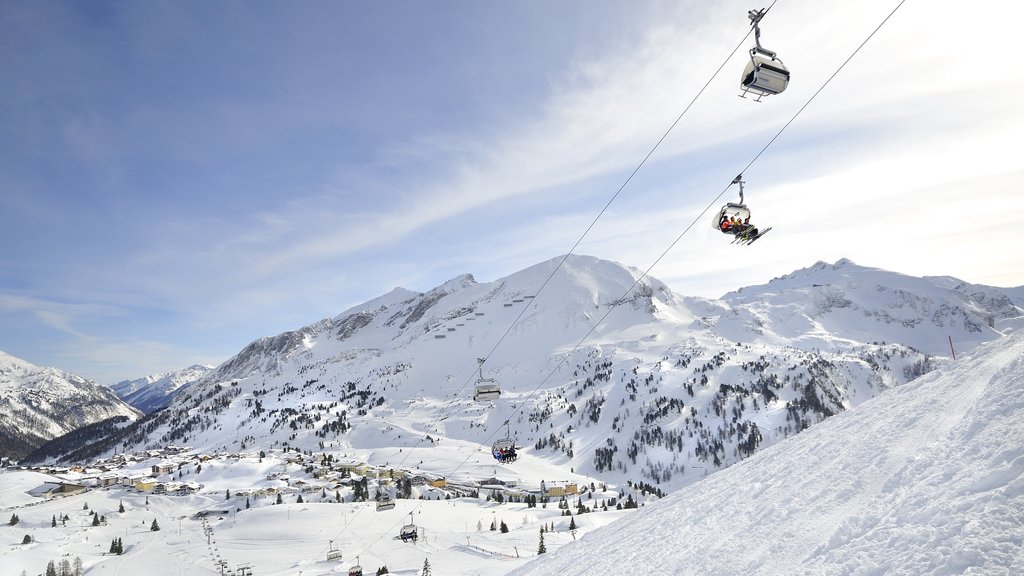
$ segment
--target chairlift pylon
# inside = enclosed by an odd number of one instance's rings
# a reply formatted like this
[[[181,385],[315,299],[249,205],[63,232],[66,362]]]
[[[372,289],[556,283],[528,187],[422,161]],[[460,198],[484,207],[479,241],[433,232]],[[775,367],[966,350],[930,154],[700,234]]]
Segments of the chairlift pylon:
[[[750,60],[747,64],[741,77],[741,97],[746,98],[746,93],[752,93],[756,95],[755,101],[760,101],[763,96],[779,94],[785,90],[790,80],[790,72],[778,57],[776,52],[765,49],[760,42],[760,34],[759,23],[766,13],[766,9],[748,11],[748,16],[754,29],[755,37],[755,46],[749,50]]]

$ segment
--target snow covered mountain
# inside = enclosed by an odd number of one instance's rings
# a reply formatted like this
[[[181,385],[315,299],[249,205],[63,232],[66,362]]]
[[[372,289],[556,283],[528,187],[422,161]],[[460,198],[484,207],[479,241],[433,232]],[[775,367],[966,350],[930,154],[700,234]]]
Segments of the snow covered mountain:
[[[622,482],[648,483],[669,490],[684,486],[948,362],[944,354],[951,336],[960,352],[1001,336],[999,324],[1023,313],[994,290],[958,289],[960,284],[919,278],[858,266],[847,260],[815,266],[717,300],[679,296],[653,277],[637,282],[639,271],[589,256],[553,259],[486,284],[464,274],[424,294],[399,289],[305,328],[258,340],[174,397],[168,409],[139,423],[125,440],[129,449],[173,443],[208,449],[287,445],[309,450],[341,450],[375,463],[405,461],[445,438],[482,451],[507,431],[523,448],[521,458]],[[478,358],[487,358],[483,376],[499,381],[503,395],[495,402],[472,401]]]
[[[183,369],[165,373],[154,374],[143,378],[122,381],[112,386],[116,394],[122,399],[141,411],[147,414],[165,407],[169,404],[173,396],[182,388],[201,378],[213,369],[213,366],[194,365]]]
[[[518,576],[559,574],[565,576],[605,573],[596,566],[627,567],[632,574],[1024,574],[1024,419],[1024,333],[983,345],[957,361],[827,421],[797,437],[641,509],[637,516],[591,532],[582,538],[511,573]],[[648,546],[654,533],[659,545]]]
[[[994,337],[996,321],[1020,317],[1021,311],[1005,293],[995,288],[969,284],[949,277],[923,279],[856,265],[844,259],[832,264],[819,262],[813,266],[773,280],[766,285],[743,288],[722,297],[732,308],[732,314],[724,316],[718,327],[719,333],[743,336],[751,332],[758,334],[758,340],[809,349],[813,348],[840,349],[857,342],[879,341],[898,342],[933,355],[949,355],[949,339],[957,346],[969,349]]]
[[[54,368],[39,367],[0,351],[0,445],[0,449],[6,457],[20,458],[47,441],[82,427],[114,417],[121,416],[134,419],[142,414],[117,397],[111,389],[71,373]]]

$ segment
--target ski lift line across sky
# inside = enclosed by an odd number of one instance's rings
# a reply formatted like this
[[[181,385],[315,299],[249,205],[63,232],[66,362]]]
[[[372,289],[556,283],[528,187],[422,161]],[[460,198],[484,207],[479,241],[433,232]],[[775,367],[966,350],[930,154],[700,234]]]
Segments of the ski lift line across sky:
[[[825,81],[754,157],[745,167],[744,171],[750,168],[796,119],[866,44],[891,18],[906,0],[900,0],[898,4],[836,70]],[[731,181],[686,228],[677,237],[637,279],[623,294],[616,302],[622,302],[650,272],[681,240],[705,215],[721,198],[732,185],[735,180]],[[521,410],[526,401],[533,397],[548,380],[554,375],[573,353],[581,347],[601,323],[609,316],[616,306],[612,305],[594,324],[591,328],[534,389],[511,413],[507,422]],[[484,442],[479,445],[484,447],[499,430],[495,430],[489,434]],[[457,470],[469,460],[468,456],[452,473]]]
[[[907,0],[900,0],[892,10],[839,66],[764,146],[744,167],[740,175],[754,165],[823,90],[892,17]],[[731,181],[669,245],[623,294],[617,301],[623,301],[650,272],[720,200],[732,185]],[[703,91],[724,67],[724,62],[704,87],[676,120],[608,202],[572,248],[575,249],[629,182],[683,117]],[[522,408],[525,402],[534,396],[539,390],[582,345],[616,307],[612,305],[580,340],[512,412],[506,422],[510,421]],[[528,303],[487,355],[485,360],[491,356],[529,307]],[[448,403],[432,424],[438,422],[466,386],[473,380],[471,376]],[[571,251],[559,263],[534,295],[540,293],[569,256]],[[465,465],[478,451],[474,451],[448,474],[453,474]],[[363,553],[367,551],[388,533],[384,532],[362,549]],[[486,446],[500,429],[500,427],[488,435],[478,448]],[[407,453],[400,466],[423,440],[421,438]],[[726,63],[749,35],[750,30],[731,53]],[[339,537],[356,518],[352,518],[339,532]],[[392,531],[405,520],[401,520],[388,530]],[[417,503],[412,512],[417,510],[423,503]],[[765,12],[775,5],[776,0]]]
[[[622,184],[605,204],[569,250],[545,279],[527,304],[521,310],[484,358],[480,360],[479,372],[482,379],[482,364],[487,361],[500,346],[536,299],[549,283],[568,258],[578,247],[613,203],[688,112],[743,45],[754,30],[753,24],[710,77],[649,151],[627,177]],[[437,417],[429,423],[428,428],[444,418],[455,401],[459,399],[466,388],[473,380],[472,374],[446,403]],[[568,354],[537,386],[525,399],[529,400],[542,387],[569,357]],[[411,455],[425,440],[421,437],[405,454],[397,467],[401,467]],[[398,527],[397,523],[363,548],[362,553],[366,552],[389,532]],[[334,539],[338,539],[362,511],[362,507],[357,510],[353,518],[343,526]],[[604,316],[574,347],[569,355],[580,347],[604,318]],[[496,435],[499,429],[490,432],[478,447],[485,447]],[[448,474],[454,474],[478,452],[474,451]],[[521,410],[522,402],[519,407],[515,408],[502,426],[506,426],[511,419]],[[768,13],[778,0],[774,0],[763,12],[762,17]],[[639,282],[639,279],[624,295],[628,295]],[[417,504],[410,513],[415,512],[421,505]]]
[[[751,27],[682,111],[602,208],[577,240],[535,292],[529,302],[520,311],[484,358],[484,362],[491,357],[523,317],[537,296],[541,293],[568,258],[578,247],[637,173],[644,166],[714,80],[728,64],[753,31]],[[455,401],[459,399],[466,388],[473,380],[472,374],[447,402],[438,415],[428,424],[428,428],[444,418]],[[413,452],[424,441],[421,437],[397,465],[401,467]],[[766,15],[778,0],[774,0],[764,12]],[[494,435],[487,436],[487,442]]]
[[[540,294],[568,258],[578,247],[637,173],[647,162],[719,74],[726,66],[754,30],[752,26],[697,93],[644,157],[632,171],[623,183],[601,209],[581,235],[576,241],[534,293],[534,297]],[[534,301],[532,298],[530,303],[523,307],[491,349],[486,355],[483,360],[489,359],[524,315]],[[442,410],[440,414],[431,424],[438,422],[445,416],[452,403],[460,397],[462,393],[472,380],[471,375],[456,392]],[[766,15],[778,0],[773,0],[772,4],[763,11]],[[415,450],[419,443],[409,451]],[[399,464],[404,463],[405,457]]]

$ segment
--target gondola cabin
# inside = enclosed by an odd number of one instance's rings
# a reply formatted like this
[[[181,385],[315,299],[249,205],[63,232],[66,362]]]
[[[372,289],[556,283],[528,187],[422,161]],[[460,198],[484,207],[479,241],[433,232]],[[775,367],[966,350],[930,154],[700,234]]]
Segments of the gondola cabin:
[[[741,85],[744,94],[751,92],[757,95],[759,100],[761,96],[779,94],[785,90],[789,83],[790,73],[780,60],[767,58],[760,56],[752,56],[745,69],[741,78]]]

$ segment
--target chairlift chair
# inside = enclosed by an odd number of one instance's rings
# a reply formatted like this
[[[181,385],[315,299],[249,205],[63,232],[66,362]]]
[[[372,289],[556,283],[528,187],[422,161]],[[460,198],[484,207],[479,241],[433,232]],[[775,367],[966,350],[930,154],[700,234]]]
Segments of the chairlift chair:
[[[400,539],[404,542],[408,542],[410,540],[414,542],[418,539],[418,528],[414,525],[407,525],[402,527],[399,535]]]
[[[712,221],[712,227],[726,234],[734,234],[733,230],[722,227],[723,220],[727,218],[734,218],[742,222],[746,221],[751,217],[751,212],[744,202],[744,195],[742,173],[735,177],[730,185],[735,184],[739,184],[739,193],[740,199],[739,203],[727,202],[715,215]]]
[[[501,463],[509,463],[517,460],[517,454],[515,445],[515,441],[508,432],[509,424],[507,420],[505,423],[507,431],[506,438],[497,440],[492,446],[492,454],[497,461]]]
[[[490,401],[498,399],[501,393],[499,384],[492,378],[484,378],[482,374],[482,367],[485,359],[478,357],[479,369],[479,376],[476,383],[473,397],[474,401]]]
[[[760,36],[759,23],[766,11],[762,10],[749,10],[748,15],[754,28],[756,45],[749,50],[750,60],[747,64],[741,77],[741,87],[743,91],[740,96],[745,98],[748,92],[756,94],[756,101],[760,101],[762,96],[779,94],[784,91],[788,85],[790,77],[790,72],[778,57],[776,53],[762,47],[759,40]]]
[[[395,508],[396,505],[395,500],[387,496],[381,496],[376,499],[376,511],[382,511],[389,510]]]
[[[357,564],[351,567],[348,572],[348,576],[363,576],[363,572],[361,566]]]

